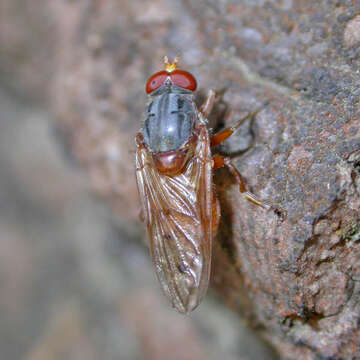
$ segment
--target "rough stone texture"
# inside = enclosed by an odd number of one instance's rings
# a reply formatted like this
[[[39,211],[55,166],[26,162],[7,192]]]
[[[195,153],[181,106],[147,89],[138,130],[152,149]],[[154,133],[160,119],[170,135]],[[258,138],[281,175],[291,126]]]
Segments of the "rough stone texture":
[[[245,111],[255,109],[266,101],[270,103],[243,132],[233,137],[222,150],[234,154],[234,163],[247,180],[253,192],[262,198],[269,199],[287,210],[287,219],[282,223],[275,215],[255,206],[239,196],[237,187],[227,170],[220,170],[215,178],[222,211],[221,225],[214,250],[214,267],[213,284],[226,303],[249,318],[286,359],[360,359],[359,341],[360,295],[360,198],[360,123],[359,86],[360,42],[359,23],[360,5],[357,1],[338,0],[304,1],[202,1],[79,0],[52,2],[58,20],[57,67],[54,89],[54,104],[61,128],[68,138],[74,154],[87,171],[97,191],[109,201],[122,220],[137,221],[138,205],[133,170],[134,137],[141,124],[145,104],[144,85],[148,76],[159,69],[162,56],[180,54],[183,67],[194,73],[200,82],[200,99],[208,88],[226,89],[222,103],[233,109],[236,119]],[[212,122],[221,124],[222,111],[213,113]]]
[[[200,308],[190,316],[182,316],[174,311],[160,291],[146,247],[140,241],[139,229],[127,227],[111,214],[110,209],[90,195],[88,177],[66,161],[54,137],[53,120],[49,112],[21,98],[14,97],[0,88],[1,121],[0,126],[0,311],[0,358],[8,360],[114,360],[169,359],[169,354],[176,355],[177,360],[201,359],[212,360],[222,359],[233,360],[273,360],[278,359],[268,345],[256,338],[245,322],[209,295]]]

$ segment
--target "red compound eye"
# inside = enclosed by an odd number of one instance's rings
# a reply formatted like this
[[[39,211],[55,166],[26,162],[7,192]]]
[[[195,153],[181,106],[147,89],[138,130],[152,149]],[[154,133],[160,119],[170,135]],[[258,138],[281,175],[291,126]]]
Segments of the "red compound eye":
[[[164,84],[169,76],[173,84],[177,86],[191,91],[195,91],[197,87],[197,83],[195,78],[192,74],[188,72],[183,70],[179,70],[175,68],[176,69],[169,69],[158,72],[151,76],[147,82],[146,87],[146,92],[149,94]],[[172,66],[176,66],[176,64],[170,64],[169,67]]]
[[[191,91],[195,91],[197,86],[197,83],[195,77],[190,73],[186,71],[180,70],[174,70],[169,74],[173,84],[180,87]]]
[[[166,80],[169,76],[170,75],[167,71],[163,70],[151,76],[147,82],[146,87],[146,91],[148,94],[152,92],[164,84]]]

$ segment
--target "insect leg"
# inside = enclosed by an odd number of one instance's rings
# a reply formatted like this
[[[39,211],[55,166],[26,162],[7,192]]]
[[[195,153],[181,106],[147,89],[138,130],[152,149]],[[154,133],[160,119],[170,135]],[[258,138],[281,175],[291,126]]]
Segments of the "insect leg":
[[[213,170],[216,170],[225,166],[225,158],[223,156],[219,155],[213,155],[212,159],[213,161]]]
[[[251,118],[253,118],[263,109],[266,104],[264,104],[256,110],[252,112],[249,112],[246,116],[242,118],[232,126],[228,128],[226,128],[215,134],[211,137],[210,142],[210,146],[213,147],[220,144],[229,138],[245,121]],[[226,116],[227,118],[231,116],[233,112],[231,110]]]
[[[278,207],[276,207],[269,203],[263,200],[261,200],[255,195],[250,192],[247,188],[244,180],[241,174],[231,162],[230,158],[219,156],[221,155],[213,155],[213,169],[215,170],[222,167],[226,166],[230,171],[235,178],[239,186],[240,193],[244,194],[247,199],[257,205],[267,210],[271,210],[281,218],[284,219],[286,216],[286,211]]]
[[[215,101],[216,94],[214,90],[209,90],[207,97],[202,105],[199,110],[205,118],[207,118],[211,111],[214,105]]]

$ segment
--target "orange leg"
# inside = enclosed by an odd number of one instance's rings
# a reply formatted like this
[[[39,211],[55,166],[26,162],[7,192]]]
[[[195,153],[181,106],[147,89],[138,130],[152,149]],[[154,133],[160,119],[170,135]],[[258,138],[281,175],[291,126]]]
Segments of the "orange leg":
[[[257,205],[267,210],[271,210],[275,212],[280,218],[284,219],[286,216],[286,211],[280,208],[276,207],[265,201],[259,199],[255,195],[248,191],[244,179],[240,173],[232,163],[230,159],[226,157],[223,157],[219,155],[213,155],[213,169],[215,170],[222,167],[227,166],[230,171],[235,178],[239,186],[240,193],[244,194],[247,199]]]
[[[225,166],[225,158],[223,156],[219,155],[213,155],[213,159],[212,157],[213,163],[213,170],[216,170]]]
[[[210,140],[210,146],[213,147],[220,144],[229,138],[241,125],[242,124],[247,120],[254,117],[263,109],[264,105],[258,109],[253,112],[249,112],[246,116],[241,119],[231,127],[230,128],[226,128],[218,133],[213,135]],[[232,115],[231,111],[228,116]]]

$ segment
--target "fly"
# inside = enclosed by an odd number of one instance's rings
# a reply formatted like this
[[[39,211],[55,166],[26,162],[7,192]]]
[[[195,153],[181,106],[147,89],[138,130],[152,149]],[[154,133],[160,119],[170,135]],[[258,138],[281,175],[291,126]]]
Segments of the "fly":
[[[142,210],[147,229],[151,254],[157,276],[164,292],[175,308],[181,313],[188,313],[195,309],[205,295],[209,284],[212,252],[212,243],[219,224],[220,209],[213,182],[213,171],[224,166],[228,167],[238,183],[240,191],[250,201],[267,209],[276,209],[265,202],[261,201],[248,191],[240,174],[229,158],[212,154],[211,148],[227,140],[245,120],[255,116],[256,112],[248,115],[233,126],[211,136],[207,127],[207,119],[215,100],[215,92],[210,90],[207,98],[199,110],[194,103],[194,92],[197,86],[196,78],[188,72],[177,68],[177,57],[172,64],[165,56],[165,70],[156,73],[150,77],[146,85],[146,91],[149,96],[149,102],[143,126],[136,138],[136,176]]]

